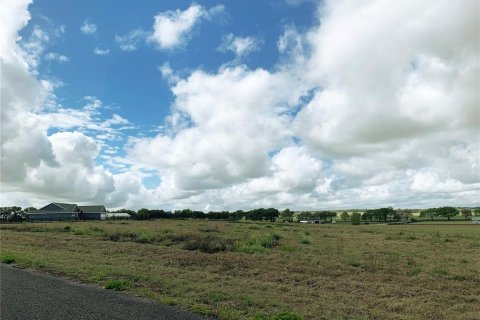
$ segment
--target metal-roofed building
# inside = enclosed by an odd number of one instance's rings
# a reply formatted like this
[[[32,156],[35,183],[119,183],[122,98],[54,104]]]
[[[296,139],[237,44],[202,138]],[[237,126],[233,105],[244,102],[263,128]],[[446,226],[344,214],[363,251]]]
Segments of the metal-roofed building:
[[[79,206],[79,207],[81,211],[81,219],[88,220],[100,220],[105,218],[105,214],[107,211],[104,205],[95,205],[93,206]]]
[[[51,203],[46,206],[36,211],[30,212],[26,215],[28,220],[37,221],[48,221],[71,220],[76,220],[80,218],[81,210],[76,204],[60,203]]]

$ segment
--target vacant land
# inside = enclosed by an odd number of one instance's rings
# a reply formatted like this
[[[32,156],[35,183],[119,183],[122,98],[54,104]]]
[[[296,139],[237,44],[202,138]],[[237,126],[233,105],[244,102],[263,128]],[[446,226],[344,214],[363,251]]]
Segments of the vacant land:
[[[289,311],[308,319],[480,319],[480,227],[468,226],[407,225],[403,226],[373,225],[307,225],[299,224],[161,220],[141,222],[38,223],[1,226],[1,257],[3,262],[34,268],[119,290],[126,290],[135,294],[223,319],[266,319],[283,311]]]

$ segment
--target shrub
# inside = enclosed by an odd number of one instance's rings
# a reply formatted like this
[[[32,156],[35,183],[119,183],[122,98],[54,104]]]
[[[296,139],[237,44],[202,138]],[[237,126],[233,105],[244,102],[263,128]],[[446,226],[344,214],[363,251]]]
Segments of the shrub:
[[[14,256],[10,255],[5,255],[7,256],[2,256],[1,261],[3,263],[10,264],[15,262],[16,260]]]
[[[129,282],[125,280],[111,280],[106,284],[105,288],[108,289],[112,289],[117,291],[121,291],[125,290],[131,286]]]
[[[214,253],[222,251],[231,251],[233,247],[233,240],[229,239],[225,239],[218,237],[208,236],[206,237],[197,237],[190,240],[185,243],[182,248],[186,250],[192,251],[196,250],[207,253]]]
[[[126,231],[124,232],[114,232],[109,234],[105,234],[104,237],[105,240],[117,242],[120,241],[133,241],[137,238],[137,234],[133,232],[130,232]]]
[[[240,245],[238,248],[239,251],[247,253],[254,253],[259,252],[257,253],[265,252],[266,249],[269,249],[279,244],[280,236],[274,233],[268,233],[264,234],[256,235],[246,240],[246,242]]]
[[[134,241],[138,243],[153,243],[156,241],[156,237],[154,235],[144,232],[143,232],[135,236],[135,238]]]
[[[280,237],[278,234],[272,233],[268,233],[266,234],[258,235],[254,236],[247,240],[247,245],[258,245],[264,248],[271,248],[277,245],[278,245]]]

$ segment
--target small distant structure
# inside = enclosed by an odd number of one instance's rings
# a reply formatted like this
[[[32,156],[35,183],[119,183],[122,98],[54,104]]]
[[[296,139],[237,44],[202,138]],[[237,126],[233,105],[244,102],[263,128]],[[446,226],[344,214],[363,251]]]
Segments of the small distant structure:
[[[317,224],[321,224],[322,222],[320,218],[317,218],[313,217],[308,219],[303,219],[299,221],[300,223]]]
[[[39,210],[27,213],[27,220],[32,221],[59,221],[82,220],[94,220],[117,219],[129,219],[130,215],[127,213],[108,213],[104,205],[100,205],[78,206],[77,204],[63,203],[51,203],[46,206],[39,209]]]
[[[123,212],[113,212],[115,213],[110,212],[106,212],[102,218],[102,220],[127,220],[131,218],[131,216],[129,213]]]
[[[472,223],[478,225],[480,225],[480,217],[472,217]]]

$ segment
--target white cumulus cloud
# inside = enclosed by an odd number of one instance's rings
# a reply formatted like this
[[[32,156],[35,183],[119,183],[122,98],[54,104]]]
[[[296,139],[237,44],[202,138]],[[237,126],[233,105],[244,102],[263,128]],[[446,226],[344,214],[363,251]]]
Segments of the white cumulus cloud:
[[[109,54],[110,53],[110,49],[105,49],[97,48],[98,47],[94,48],[94,53],[95,55],[104,56]]]
[[[223,52],[230,51],[234,53],[236,57],[240,57],[245,56],[252,52],[256,51],[260,49],[260,41],[256,38],[251,36],[245,37],[236,37],[231,33],[226,35],[222,38],[222,42],[218,49]]]
[[[81,32],[88,35],[89,34],[94,34],[97,30],[97,26],[93,23],[89,22],[89,21],[87,18],[82,24],[80,28]]]
[[[224,7],[220,5],[212,8],[208,10],[201,6],[193,3],[190,7],[183,11],[179,10],[162,12],[155,16],[154,19],[153,32],[149,38],[149,40],[153,42],[161,49],[169,49],[181,46],[189,39],[190,33],[199,22],[204,19],[211,19],[220,14],[224,11]]]

